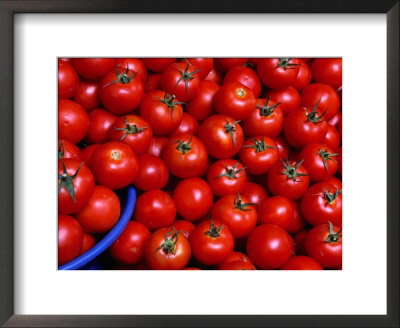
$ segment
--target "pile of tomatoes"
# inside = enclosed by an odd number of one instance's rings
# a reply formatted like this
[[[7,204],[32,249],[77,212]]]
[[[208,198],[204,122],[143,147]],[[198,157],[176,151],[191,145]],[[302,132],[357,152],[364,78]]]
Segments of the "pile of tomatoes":
[[[258,269],[307,270],[342,269],[341,101],[342,63],[340,58],[89,58],[60,58],[58,64],[58,185],[58,264],[63,265],[89,250],[118,222],[121,212],[120,192],[133,184],[138,194],[133,215],[125,229],[103,256],[107,269],[186,269],[253,270]]]

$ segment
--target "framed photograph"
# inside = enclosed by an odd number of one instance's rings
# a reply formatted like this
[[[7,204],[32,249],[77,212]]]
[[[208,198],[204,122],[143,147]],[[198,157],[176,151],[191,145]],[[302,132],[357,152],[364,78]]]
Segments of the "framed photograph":
[[[204,326],[329,327],[399,327],[399,290],[398,286],[399,150],[399,1],[289,1],[277,4],[271,1],[188,2],[180,1],[0,1],[0,60],[3,68],[0,77],[1,126],[0,187],[0,324],[6,327],[55,326],[115,326],[120,327],[162,326],[191,327]],[[75,167],[76,172],[90,170],[103,189],[117,190],[113,197],[121,200],[121,208],[107,227],[91,226],[90,216],[84,213],[90,202],[78,209],[81,195],[69,186],[69,169],[77,163],[65,156],[75,149],[87,151],[91,144],[103,143],[88,133],[55,123],[61,112],[78,103],[87,118],[96,106],[77,96],[77,78],[83,87],[101,77],[103,115],[120,116],[113,124],[115,137],[108,130],[106,138],[121,145],[121,153],[112,152],[119,160],[122,150],[141,153],[127,136],[138,129],[126,114],[136,110],[158,135],[171,134],[158,125],[154,115],[141,110],[146,96],[161,86],[167,93],[149,98],[167,105],[180,106],[200,124],[198,139],[190,136],[171,148],[186,153],[198,140],[214,160],[232,158],[242,161],[254,182],[266,172],[257,170],[241,153],[222,155],[223,149],[215,150],[203,121],[213,116],[198,117],[197,107],[191,105],[200,74],[192,58],[209,58],[213,60],[206,78],[228,93],[241,72],[231,73],[236,66],[247,70],[259,80],[259,86],[244,81],[235,92],[266,100],[259,108],[269,110],[268,101],[285,114],[285,127],[297,109],[282,108],[279,90],[289,87],[300,93],[307,119],[316,122],[326,114],[332,120],[339,110],[332,104],[323,108],[321,99],[307,101],[305,91],[311,81],[271,79],[264,68],[274,59],[277,66],[298,76],[302,65],[313,75],[311,83],[327,85],[340,100],[340,123],[330,123],[343,146],[325,138],[323,142],[333,144],[334,151],[316,149],[321,158],[336,157],[340,148],[340,167],[335,182],[343,183],[343,193],[325,188],[325,197],[343,197],[343,218],[330,228],[328,239],[343,240],[343,255],[336,264],[324,262],[319,253],[306,250],[305,255],[322,270],[299,270],[290,249],[286,258],[277,264],[272,258],[273,251],[261,249],[252,233],[261,227],[277,227],[293,240],[296,234],[282,223],[271,224],[267,215],[245,233],[221,216],[222,224],[211,222],[209,234],[218,234],[225,225],[235,240],[235,249],[249,256],[249,262],[236,264],[235,268],[202,255],[205,247],[194,248],[194,237],[189,238],[192,253],[178,269],[196,268],[213,270],[166,270],[150,256],[143,262],[135,259],[127,267],[119,249],[105,253],[104,263],[92,261],[100,244],[106,249],[120,236],[132,214],[137,195],[145,203],[146,188],[134,179],[134,186],[120,193],[121,188],[130,185],[130,170],[112,179],[102,179],[101,169],[94,164]],[[283,150],[274,139],[283,135],[291,150],[288,161],[281,160],[287,173],[302,178],[300,166],[308,169],[312,188],[307,187],[292,199],[304,199],[325,177],[297,158],[299,151],[307,157],[305,136],[293,136],[281,128],[257,139],[249,114],[214,99],[212,107],[218,114],[231,115],[233,126],[223,126],[234,142],[255,143],[255,149],[267,141]],[[57,213],[75,216],[80,229],[105,237],[91,250],[81,252],[82,235],[74,255],[60,252],[60,241],[57,237]],[[135,105],[125,109],[123,103],[115,104],[104,90],[112,91],[119,83],[128,84],[140,80],[134,88],[145,89]],[[343,78],[338,82],[317,74],[319,58],[335,59],[343,69]],[[192,202],[190,208],[180,207],[179,216],[195,223],[197,231],[206,220],[203,215],[196,216],[196,204]],[[175,248],[183,227],[163,235],[164,243],[153,251],[168,254],[172,242]],[[162,158],[172,175],[184,179],[200,175],[193,171],[186,173],[171,164],[165,150]],[[135,220],[155,235],[160,227],[145,215],[135,214]],[[90,72],[90,63],[84,58],[107,58],[116,71],[98,66]],[[320,227],[321,213],[316,220],[303,206],[300,210],[310,228]],[[281,195],[290,200],[292,196],[277,189],[278,181],[268,182],[264,186],[272,196]],[[214,195],[213,216],[218,217],[218,207],[223,193],[209,182]],[[73,75],[72,81],[61,83],[57,76],[62,70]],[[114,58],[141,58],[135,61],[115,65]],[[235,119],[243,129],[246,140],[236,134]],[[183,77],[173,84],[173,69]],[[56,189],[66,193],[64,200],[57,199]],[[149,58],[174,58],[169,63]],[[53,173],[60,164],[58,184]],[[223,58],[235,58],[240,64],[232,64]],[[92,156],[100,158],[102,152],[95,150]],[[90,270],[87,262],[101,269]],[[145,65],[135,71],[130,65]],[[88,188],[93,181],[86,180],[83,185]],[[243,206],[239,195],[235,206]],[[178,197],[178,188],[174,187],[174,197]],[[264,213],[274,205],[267,203]],[[273,176],[269,168],[268,181]]]

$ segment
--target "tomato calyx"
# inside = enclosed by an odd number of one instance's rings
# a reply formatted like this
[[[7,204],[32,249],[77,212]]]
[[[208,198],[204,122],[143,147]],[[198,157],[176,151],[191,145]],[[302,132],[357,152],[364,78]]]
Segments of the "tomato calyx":
[[[235,176],[242,171],[245,170],[246,167],[241,168],[237,170],[236,169],[239,164],[239,162],[238,162],[234,164],[230,170],[225,164],[225,173],[220,174],[215,177],[215,178],[226,177],[229,179],[234,179],[238,178]]]
[[[337,187],[335,193],[330,193],[324,186],[323,188],[324,192],[323,196],[326,201],[328,204],[332,204],[336,199],[338,196],[338,195],[342,193],[342,190],[339,190]]]
[[[228,119],[227,122],[224,126],[225,130],[225,132],[231,136],[233,141],[234,147],[236,150],[236,140],[234,134],[235,131],[236,133],[235,125],[239,123],[241,121],[239,120],[238,120],[233,123],[231,125]]]
[[[258,203],[242,203],[242,200],[240,195],[238,192],[238,196],[239,197],[235,198],[234,203],[235,208],[242,211],[249,211],[250,209],[245,207],[258,205]]]
[[[283,163],[285,169],[282,173],[287,176],[288,179],[292,179],[295,182],[297,182],[297,177],[300,176],[307,176],[307,174],[305,174],[297,172],[297,170],[302,163],[303,163],[304,159],[300,161],[297,165],[293,167],[287,158],[285,162],[281,158],[281,162]]]
[[[255,138],[252,138],[252,139],[254,142],[254,144],[250,145],[246,145],[242,147],[245,148],[254,148],[256,152],[256,153],[261,152],[262,152],[267,149],[276,148],[278,147],[270,146],[265,143],[264,136],[263,137],[261,141],[260,141]]]
[[[294,58],[279,58],[279,64],[278,62],[277,67],[281,67],[286,70],[287,69],[291,69],[296,68],[292,66],[299,66],[299,64],[290,63],[290,61]]]
[[[64,158],[63,157],[65,153],[65,147],[63,142],[62,140],[58,149],[58,159]]]
[[[318,106],[320,102],[320,100],[318,100],[318,101],[315,105],[310,113],[307,113],[307,109],[305,109],[307,118],[308,120],[309,121],[313,123],[320,123],[324,121],[324,118],[323,118],[327,112],[327,110],[324,112],[319,116],[317,116],[317,112],[316,111]]]
[[[81,163],[74,174],[70,176],[69,176],[64,163],[61,159],[61,163],[63,168],[63,174],[58,174],[59,183],[58,190],[58,195],[61,191],[62,187],[64,187],[67,191],[73,200],[74,204],[76,202],[75,195],[75,193],[73,181],[76,177],[78,174],[81,167],[83,166],[84,162]]]
[[[261,106],[257,104],[256,103],[256,107],[260,110],[260,114],[261,116],[265,116],[267,117],[271,115],[274,111],[276,107],[280,105],[281,103],[279,102],[272,106],[268,106],[268,102],[269,102],[271,97],[268,97],[264,105],[262,106]]]
[[[153,96],[153,98],[157,99],[159,101],[164,104],[170,109],[171,109],[171,121],[173,118],[173,114],[175,107],[175,105],[181,104],[185,104],[185,102],[174,101],[174,99],[177,97],[174,95],[170,95],[167,93],[165,93],[164,98],[161,98]]]
[[[215,226],[212,220],[212,218],[210,224],[210,229],[205,232],[205,234],[212,238],[216,238],[220,237],[220,232],[224,226],[225,225],[222,225],[218,228],[219,227]]]
[[[106,84],[102,87],[104,88],[110,85],[117,83],[128,84],[136,77],[139,72],[135,72],[133,75],[133,72],[127,66],[125,71],[123,74],[116,66],[116,71],[117,79]]]
[[[341,233],[342,229],[341,227],[337,233],[334,233],[333,230],[333,226],[331,222],[329,221],[328,220],[329,228],[329,233],[326,240],[324,241],[331,243],[333,243],[338,242],[339,238],[343,237],[342,236]]]
[[[188,142],[177,140],[174,141],[178,143],[178,144],[176,148],[179,151],[184,155],[193,148],[190,147],[190,144],[192,140],[192,138],[189,138],[191,139],[187,141]]]
[[[321,157],[323,161],[325,169],[326,169],[328,173],[329,171],[327,164],[327,160],[333,160],[332,157],[340,155],[337,153],[329,153],[329,152],[326,148],[325,150],[319,149],[319,151],[318,153]]]
[[[172,230],[165,235],[164,240],[164,242],[154,251],[156,252],[161,249],[166,253],[169,258],[170,254],[176,255],[175,254],[176,244],[178,240],[178,235],[183,231],[177,231],[173,226],[173,230]]]
[[[147,127],[137,127],[137,125],[128,123],[127,118],[125,118],[124,122],[126,127],[124,128],[116,128],[114,127],[115,130],[120,131],[125,131],[124,135],[121,137],[119,141],[121,141],[125,139],[129,134],[134,134],[138,133],[143,132],[143,130],[147,129]]]
[[[188,81],[194,79],[194,74],[202,70],[200,69],[199,69],[189,73],[188,71],[189,67],[189,63],[190,64],[188,60],[185,61],[187,61],[187,65],[184,71],[180,68],[178,64],[176,64],[180,73],[181,73],[181,77],[178,80],[175,86],[176,87],[183,79],[185,83],[186,92],[187,91],[189,95],[190,94],[189,89]]]

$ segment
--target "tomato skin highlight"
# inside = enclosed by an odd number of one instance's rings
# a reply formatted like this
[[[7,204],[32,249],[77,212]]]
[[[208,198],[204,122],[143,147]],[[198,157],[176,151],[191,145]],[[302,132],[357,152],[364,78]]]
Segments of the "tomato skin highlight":
[[[99,81],[93,80],[82,79],[79,80],[79,85],[77,90],[72,100],[80,104],[83,108],[89,112],[94,109],[100,107],[100,101],[98,93],[99,87]]]
[[[58,264],[59,266],[69,262],[78,256],[80,252],[82,246],[83,240],[83,231],[81,226],[77,220],[72,216],[60,214],[58,217]]]
[[[275,196],[268,198],[258,206],[257,210],[258,218],[258,224],[260,225],[268,223],[277,225],[286,230],[287,230],[293,218],[294,210],[291,202],[287,198],[280,196]]]
[[[217,83],[213,81],[204,80],[200,82],[198,92],[188,104],[186,108],[187,113],[191,115],[199,122],[203,122],[205,119],[213,114],[214,110],[213,104],[216,93],[219,91],[220,87]]]
[[[342,58],[315,58],[311,65],[311,69],[314,82],[324,83],[329,85],[335,89],[338,89],[342,84]]]

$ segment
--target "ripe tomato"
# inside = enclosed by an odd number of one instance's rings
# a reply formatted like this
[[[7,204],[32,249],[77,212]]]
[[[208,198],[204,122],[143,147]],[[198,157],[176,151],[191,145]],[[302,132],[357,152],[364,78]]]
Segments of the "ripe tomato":
[[[85,137],[85,142],[89,144],[95,144],[93,143],[101,144],[106,142],[108,138],[108,135],[111,129],[113,124],[117,118],[117,116],[103,109],[98,108],[93,110],[89,113],[89,121],[90,119],[89,127],[87,133]]]
[[[158,157],[151,154],[146,153],[138,156],[138,173],[134,181],[135,186],[142,190],[147,191],[154,189],[162,189],[167,185],[169,177],[169,172],[167,167],[164,161]]]
[[[324,83],[329,85],[335,89],[338,89],[342,84],[342,58],[315,58],[311,65],[311,69],[314,82]]]
[[[301,95],[301,106],[312,107],[316,106],[320,113],[325,113],[324,120],[328,121],[336,115],[339,110],[340,106],[340,100],[336,90],[329,85],[320,83],[312,83],[303,88]]]
[[[270,97],[272,101],[276,103],[280,103],[280,107],[285,116],[291,112],[297,110],[301,102],[301,98],[299,93],[294,87],[290,86],[288,88],[281,90],[268,90],[265,95],[266,98]]]
[[[58,219],[58,264],[59,266],[69,262],[78,256],[82,247],[83,239],[83,231],[81,226],[77,220],[71,216],[59,214]]]
[[[257,212],[254,206],[255,204],[249,202],[249,201],[245,196],[241,196],[238,192],[238,194],[232,194],[224,196],[217,201],[212,208],[211,215],[212,218],[221,222],[227,226],[235,239],[245,237],[253,230],[257,223]]]
[[[215,162],[210,166],[207,172],[207,181],[211,188],[213,193],[218,197],[224,196],[230,194],[235,194],[243,191],[247,180],[247,175],[245,169],[241,163],[233,159],[222,159]]]
[[[237,82],[245,86],[251,90],[256,98],[260,96],[261,90],[261,83],[255,71],[248,67],[241,66],[237,66],[230,69],[226,74],[222,83],[225,84],[233,82]]]
[[[196,74],[200,71],[191,67],[188,61],[186,62],[181,62],[170,64],[163,72],[161,78],[161,85],[163,89],[170,94],[173,94],[182,101],[186,102],[191,100],[196,94],[199,88],[200,78],[198,74]]]
[[[105,76],[101,82],[99,88],[99,95],[102,102],[105,107],[112,112],[118,115],[126,114],[137,109],[143,99],[144,93],[144,87],[143,83],[137,74],[126,68],[116,67],[115,71],[112,71]]]
[[[299,90],[303,89],[306,85],[310,84],[312,76],[311,71],[307,64],[302,59],[298,59],[300,67],[299,72],[294,83],[293,82],[293,87],[294,87]]]
[[[338,152],[338,171],[341,176],[342,176],[342,147],[339,147],[336,151],[337,154]]]
[[[218,270],[256,270],[255,266],[251,263],[250,262],[238,261],[234,261],[228,263],[222,264],[218,266]]]
[[[155,156],[160,157],[162,153],[162,151],[164,147],[167,143],[168,142],[168,138],[167,137],[159,136],[153,136],[147,149],[147,153],[151,154]]]
[[[141,79],[143,84],[146,83],[147,77],[147,71],[146,67],[141,59],[137,58],[118,58],[116,59],[115,60],[115,66],[117,66],[121,67],[125,69],[127,68],[132,71],[132,72],[137,73],[137,77]]]
[[[248,60],[248,58],[215,58],[214,62],[218,70],[223,73],[227,72],[230,69],[236,66],[241,66],[245,64]]]
[[[306,222],[304,219],[299,207],[299,201],[294,201],[293,203],[292,201],[293,213],[293,217],[289,225],[286,230],[287,231],[291,234],[295,234],[304,228],[306,224]]]
[[[222,265],[232,262],[236,262],[240,261],[243,262],[247,262],[253,265],[252,261],[250,259],[247,255],[241,252],[234,251],[218,266],[218,270]]]
[[[206,147],[208,154],[218,159],[228,158],[232,157],[237,153],[238,153],[243,143],[244,138],[243,131],[238,121],[235,121],[232,117],[224,115],[214,115],[209,117],[200,125],[199,132],[199,137]]]
[[[157,73],[153,74],[149,74],[145,84],[145,94],[157,91],[161,89],[161,75],[160,73]]]
[[[107,142],[107,143],[100,145],[93,153],[90,160],[90,166],[97,183],[112,189],[119,189],[127,186],[132,183],[136,176],[138,171],[138,164],[137,157],[128,145],[120,142]]]
[[[222,76],[220,72],[217,70],[215,66],[214,66],[209,73],[204,79],[205,80],[211,81],[217,83],[217,84],[221,84],[222,80]]]
[[[163,72],[165,68],[176,61],[176,59],[174,58],[142,58],[143,61],[147,68],[155,72]]]
[[[244,120],[248,118],[256,105],[256,99],[252,91],[248,88],[242,84],[238,82],[232,82],[221,85],[222,86],[216,94],[214,100],[214,106],[217,113],[231,116],[237,120]]]
[[[275,197],[270,197],[263,201],[257,208],[258,220],[259,225],[268,223],[277,225],[286,230],[287,230],[293,218],[294,210],[291,202],[287,198],[280,196],[273,196]]]
[[[246,168],[247,172],[252,174],[259,175],[267,173],[279,160],[279,152],[276,144],[273,139],[267,137],[263,137],[259,136],[254,138],[245,140],[241,149],[239,153],[239,157],[241,161]]]
[[[287,142],[292,146],[296,148],[302,148],[311,143],[323,141],[326,135],[328,127],[327,123],[323,121],[325,115],[318,110],[317,105],[313,108],[301,108],[291,113],[286,117],[283,130]]]
[[[191,115],[185,112],[183,114],[182,120],[180,124],[177,129],[174,130],[169,136],[169,138],[173,138],[181,134],[190,134],[196,136],[198,132],[199,126],[199,125],[195,118]]]
[[[58,165],[58,213],[63,214],[69,214],[76,213],[84,207],[94,190],[94,176],[84,163],[78,160],[66,158],[59,160]]]
[[[317,261],[310,257],[304,256],[294,256],[288,260],[281,268],[281,270],[323,270],[323,269]]]
[[[188,61],[192,67],[196,70],[198,70],[198,74],[201,80],[203,80],[210,72],[213,67],[214,62],[214,58],[187,58]]]
[[[100,101],[98,93],[99,87],[99,81],[92,80],[80,79],[78,88],[72,100],[80,104],[83,108],[89,112],[94,109],[100,106]]]
[[[284,121],[284,116],[279,103],[271,102],[270,97],[267,99],[257,99],[256,104],[256,108],[254,108],[249,117],[244,123],[243,128],[244,132],[247,137],[266,136],[275,139],[281,132],[283,127]]]
[[[160,190],[151,190],[144,193],[138,197],[136,202],[134,214],[134,219],[144,224],[149,230],[154,230],[167,227],[173,224],[176,214],[176,208],[175,203],[172,197],[165,192]]]
[[[189,178],[181,181],[174,190],[173,197],[176,205],[177,213],[183,218],[190,221],[195,221],[203,217],[208,213],[211,208],[213,204],[213,195],[212,191],[210,187],[203,179],[199,178]]]
[[[60,99],[58,103],[58,139],[65,139],[75,144],[82,140],[85,136],[87,132],[89,125],[89,117],[86,111],[77,103],[73,101],[66,99]]]
[[[101,144],[92,144],[82,149],[81,161],[82,160],[89,168],[90,166],[90,160],[93,153],[100,145]]]
[[[269,88],[276,89],[284,89],[288,87],[293,85],[296,79],[299,72],[300,66],[298,59],[288,58],[262,58],[257,63],[257,72],[263,84]]]
[[[187,113],[191,114],[198,122],[204,121],[208,116],[212,115],[214,110],[213,105],[215,94],[219,91],[220,87],[218,84],[212,81],[204,80],[200,82],[199,89],[197,93],[194,97],[188,104],[186,108]]]
[[[216,265],[220,264],[233,252],[234,246],[234,239],[228,227],[221,222],[214,220],[205,220],[198,225],[192,232],[189,239],[192,250],[193,257],[199,262],[204,265]]]
[[[248,198],[251,203],[258,204],[254,206],[257,208],[264,200],[268,198],[268,194],[264,188],[258,184],[256,183],[251,182],[247,182],[241,194]]]
[[[96,240],[94,236],[85,232],[83,232],[83,240],[81,249],[79,255],[81,255],[85,253],[89,250],[93,248],[96,244]]]
[[[91,233],[104,233],[110,230],[117,222],[119,218],[121,208],[119,198],[111,189],[101,186],[95,186],[92,194],[85,206],[76,215],[76,217],[83,227],[84,231]]]
[[[332,176],[336,173],[338,166],[337,158],[338,154],[331,149],[325,145],[321,143],[313,143],[304,147],[300,153],[298,158],[304,159],[303,165],[307,170],[311,181],[322,181]]]
[[[328,128],[323,143],[327,145],[328,147],[332,149],[336,149],[339,147],[340,143],[340,136],[336,128],[329,124],[328,123]]]
[[[166,135],[178,128],[182,120],[183,114],[181,103],[174,95],[170,95],[162,91],[156,91],[146,95],[142,102],[139,110],[140,114],[151,126],[153,130],[153,133],[160,135]]]
[[[326,184],[330,184],[336,188],[341,189],[342,189],[342,181],[335,177],[330,177],[323,181]]]
[[[152,270],[179,270],[184,268],[189,262],[191,254],[191,247],[189,242],[183,234],[173,228],[164,228],[158,230],[151,235],[146,244],[144,253],[146,262]]]
[[[306,253],[304,247],[304,243],[308,233],[309,229],[305,228],[307,229],[304,229],[295,234],[294,239],[296,247],[296,255],[306,255]]]
[[[207,161],[208,157],[206,148],[202,142],[195,136],[188,134],[181,134],[169,140],[163,150],[163,159],[171,173],[177,177],[182,178],[187,178],[201,175],[205,170],[207,166]]]
[[[290,151],[290,147],[286,141],[282,136],[280,136],[275,139],[275,142],[278,148],[280,159],[284,160],[288,158],[289,156]]]
[[[66,99],[71,98],[74,96],[78,89],[79,82],[79,78],[75,70],[71,64],[67,62],[58,60],[58,99]]]
[[[73,58],[72,62],[79,75],[87,79],[94,80],[103,77],[113,69],[116,61],[112,58]]]
[[[342,264],[342,234],[341,236],[342,229],[332,225],[333,224],[329,222],[328,224],[323,224],[316,226],[309,231],[305,240],[304,244],[306,253],[311,257],[318,261],[321,266],[325,268],[335,268]]]
[[[262,269],[277,269],[283,266],[293,254],[294,250],[294,242],[291,236],[283,229],[277,225],[273,224],[264,224],[255,228],[248,236],[246,250],[247,248],[247,254],[256,266]]]
[[[187,239],[189,239],[191,232],[195,229],[195,225],[191,222],[186,220],[177,220],[173,223],[173,226],[177,231],[181,231]]]
[[[78,160],[82,160],[82,155],[81,151],[76,145],[71,142],[67,140],[62,139],[61,141],[59,138],[58,143],[58,159],[65,158],[70,158]]]
[[[293,161],[289,162],[288,160],[282,161],[275,164],[269,172],[267,178],[267,185],[269,190],[272,194],[282,196],[287,198],[292,201],[300,198],[304,194],[307,189],[309,185],[310,181],[307,170],[304,167],[301,162],[298,163]]]
[[[150,233],[146,226],[139,222],[134,221],[130,220],[123,231],[119,237],[113,243],[110,248],[110,254],[114,260],[121,264],[127,265],[131,265],[139,263],[143,259],[144,255],[144,251],[145,245],[151,234]]]
[[[153,134],[152,129],[148,122],[141,117],[136,115],[128,115],[122,116],[116,119],[109,132],[108,137],[110,141],[119,141],[124,143],[131,147],[131,148],[135,153],[137,155],[144,153],[147,149],[151,141]]]
[[[342,190],[326,182],[318,183],[310,187],[305,193],[300,203],[300,207],[306,221],[310,224],[314,226],[327,223],[329,221],[336,226],[341,227],[342,225]]]

